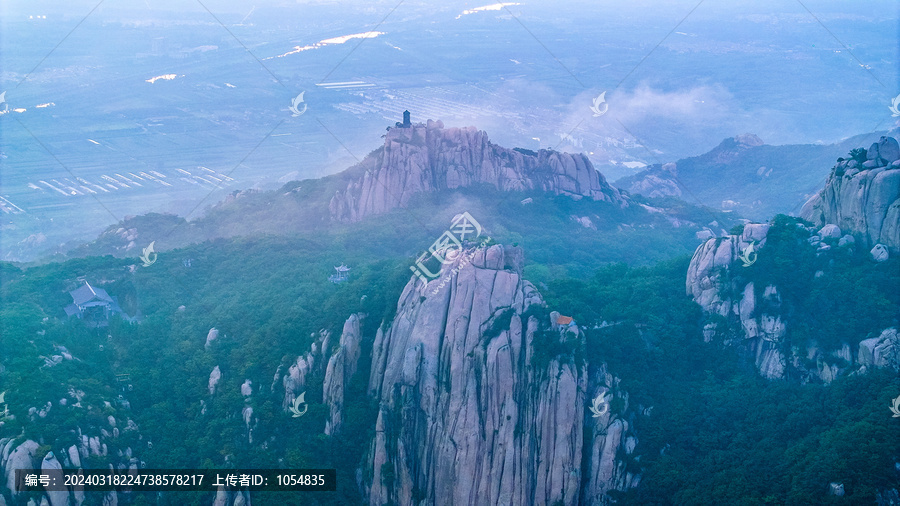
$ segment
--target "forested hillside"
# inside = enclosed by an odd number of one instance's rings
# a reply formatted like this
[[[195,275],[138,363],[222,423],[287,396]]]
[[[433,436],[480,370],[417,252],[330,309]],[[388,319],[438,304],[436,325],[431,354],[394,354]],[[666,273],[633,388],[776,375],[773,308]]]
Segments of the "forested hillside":
[[[214,241],[164,254],[150,267],[135,266],[130,259],[91,257],[24,269],[3,263],[0,378],[11,416],[0,427],[0,438],[38,441],[41,446],[32,458],[37,465],[48,452],[63,455],[78,433],[110,432],[106,417],[135,421],[135,430],[110,439],[107,455],[90,455],[81,465],[100,468],[126,447],[148,467],[337,467],[339,492],[304,497],[302,504],[349,504],[361,502],[355,473],[373,435],[376,407],[365,390],[372,345],[378,326],[392,318],[400,291],[409,278],[409,259],[392,257],[378,243],[265,237],[256,239]],[[631,420],[640,443],[626,460],[628,468],[642,475],[641,485],[627,492],[609,492],[627,504],[707,503],[753,504],[843,501],[867,502],[897,482],[900,431],[888,408],[900,389],[897,371],[884,368],[838,378],[830,384],[764,380],[737,350],[702,338],[708,318],[684,292],[687,257],[636,268],[614,263],[575,277],[548,275],[567,271],[547,260],[571,258],[563,245],[535,249],[540,261],[528,260],[525,271],[537,274],[549,307],[573,316],[584,330],[584,352],[536,341],[536,352],[595,363],[605,362],[630,396],[629,405],[643,407],[647,414]],[[768,244],[746,275],[761,283],[777,278],[795,322],[791,342],[845,340],[855,343],[896,322],[900,277],[897,259],[875,264],[861,251],[834,258],[818,258],[809,244],[790,236],[794,221],[779,218],[774,221]],[[362,314],[362,368],[345,392],[343,432],[333,437],[322,433],[329,411],[322,398],[322,372],[313,372],[306,386],[309,413],[297,420],[285,413],[271,378],[274,371],[308,350],[322,330],[336,335],[350,314]],[[128,323],[115,316],[109,328],[87,328],[78,319],[66,320],[62,311],[80,277],[102,286],[132,315],[140,313],[140,323]],[[329,284],[325,277],[342,261],[353,266],[348,283]],[[200,504],[207,499],[163,494],[166,504]],[[842,499],[826,495],[831,482],[843,484],[846,494]],[[218,365],[221,375],[213,395],[209,389],[210,372]],[[131,388],[123,388],[115,379],[129,373]],[[242,409],[252,407],[253,423],[242,420]],[[252,395],[242,395],[241,384],[252,381]],[[271,500],[300,504],[299,495]],[[80,402],[59,403],[79,391]],[[217,339],[206,343],[211,328],[217,329]],[[66,355],[58,364],[44,359]]]

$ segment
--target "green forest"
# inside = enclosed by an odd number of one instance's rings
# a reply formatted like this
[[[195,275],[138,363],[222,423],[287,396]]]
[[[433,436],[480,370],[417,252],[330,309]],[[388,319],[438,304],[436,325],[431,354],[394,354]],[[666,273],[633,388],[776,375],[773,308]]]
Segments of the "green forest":
[[[160,253],[156,263],[144,268],[133,258],[93,256],[34,266],[0,263],[0,388],[15,419],[0,425],[0,436],[40,441],[36,464],[49,450],[59,455],[74,442],[76,428],[93,434],[109,417],[135,420],[138,431],[123,431],[110,453],[129,447],[151,468],[336,468],[338,491],[301,495],[271,493],[254,495],[259,504],[357,504],[362,501],[355,475],[371,440],[377,408],[366,392],[372,343],[377,327],[392,317],[417,249],[427,248],[429,234],[415,231],[396,214],[364,232],[222,239]],[[573,316],[585,330],[584,350],[535,342],[537,355],[566,355],[589,364],[607,363],[634,405],[653,406],[650,416],[620,413],[631,418],[640,441],[627,466],[643,475],[640,487],[614,496],[622,504],[871,504],[877,490],[897,484],[896,460],[900,457],[900,420],[887,409],[900,390],[897,371],[881,370],[841,377],[830,383],[762,379],[737,348],[703,340],[702,329],[710,320],[685,293],[685,276],[690,258],[687,248],[640,262],[588,248],[574,230],[570,244],[533,222],[529,210],[514,215],[522,228],[493,227],[495,238],[525,247],[525,277],[536,284],[550,307]],[[825,347],[847,342],[855,352],[858,342],[896,324],[900,302],[900,260],[875,264],[861,249],[817,257],[792,218],[778,216],[757,262],[740,274],[760,286],[775,282],[783,295],[789,330],[785,349],[815,340]],[[336,437],[322,433],[328,410],[322,402],[322,374],[313,376],[306,385],[309,412],[297,419],[281,410],[282,394],[269,388],[276,370],[307,351],[321,329],[337,335],[351,313],[364,313],[362,360],[346,395],[343,431]],[[124,311],[140,320],[135,324],[114,316],[108,328],[90,328],[62,313],[83,278],[117,296]],[[664,232],[650,228],[602,238],[624,252],[662,242]],[[83,409],[55,407],[43,418],[29,416],[28,408],[66,397],[71,389],[84,391]],[[212,495],[166,493],[158,504],[208,504]],[[251,406],[259,420],[250,445],[241,415],[243,406]],[[326,279],[341,262],[352,266],[350,280],[339,285]],[[219,365],[223,376],[216,396],[206,391],[209,372]],[[51,367],[44,361],[62,345],[75,358]],[[844,483],[844,498],[826,496],[829,482]],[[132,504],[157,504],[153,495],[133,494]],[[253,395],[246,401],[239,391],[245,379],[253,380]],[[535,204],[534,214],[563,203],[549,199]],[[210,328],[219,329],[220,337],[207,349],[204,342]],[[84,467],[105,467],[106,457],[89,457]],[[130,375],[128,390],[116,380],[122,374]],[[89,494],[85,504],[100,504],[101,496]]]

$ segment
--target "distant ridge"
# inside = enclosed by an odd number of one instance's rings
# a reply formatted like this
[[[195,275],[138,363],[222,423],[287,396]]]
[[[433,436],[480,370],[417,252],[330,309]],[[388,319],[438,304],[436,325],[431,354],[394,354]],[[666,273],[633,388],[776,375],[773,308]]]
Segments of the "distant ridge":
[[[823,186],[828,173],[826,168],[832,166],[838,157],[846,156],[849,150],[871,142],[872,134],[854,136],[835,144],[823,145],[812,144],[775,146],[766,144],[754,134],[742,134],[724,140],[709,152],[670,163],[653,165],[636,174],[616,180],[613,185],[632,194],[639,194],[649,197],[675,196],[694,203],[701,203],[712,208],[735,212],[746,218],[765,220],[778,213],[795,214],[801,205]]]

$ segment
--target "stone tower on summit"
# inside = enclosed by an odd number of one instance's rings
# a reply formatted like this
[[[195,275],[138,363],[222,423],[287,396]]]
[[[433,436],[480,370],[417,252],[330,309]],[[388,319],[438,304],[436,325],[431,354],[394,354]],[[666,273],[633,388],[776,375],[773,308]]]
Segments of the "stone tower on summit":
[[[407,128],[411,127],[410,114],[411,113],[407,110],[406,109],[403,113],[403,122],[397,122],[395,123],[395,127],[400,128]]]

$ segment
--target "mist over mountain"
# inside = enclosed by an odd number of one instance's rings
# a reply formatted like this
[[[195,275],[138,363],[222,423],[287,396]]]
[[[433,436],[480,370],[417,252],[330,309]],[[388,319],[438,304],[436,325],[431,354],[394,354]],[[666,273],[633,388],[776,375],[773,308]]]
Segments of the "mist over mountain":
[[[487,133],[473,128],[444,128],[440,121],[392,128],[385,136],[384,145],[366,156],[361,162],[333,176],[288,183],[275,191],[236,191],[192,222],[173,215],[151,214],[134,217],[110,227],[94,241],[74,248],[69,256],[110,254],[136,257],[152,241],[157,252],[216,238],[300,233],[312,237],[371,230],[394,230],[389,234],[408,235],[399,241],[397,253],[411,254],[415,245],[426,241],[428,233],[437,234],[456,213],[468,212],[474,216],[490,217],[483,224],[495,239],[528,244],[533,240],[547,248],[554,240],[553,227],[566,231],[582,253],[595,258],[578,269],[587,269],[601,259],[639,261],[662,258],[674,251],[688,252],[696,245],[698,233],[723,234],[735,221],[728,215],[676,200],[654,199],[636,202],[610,185],[585,156],[545,150],[508,149],[489,142]],[[620,244],[610,248],[618,240],[644,245],[632,251]]]

